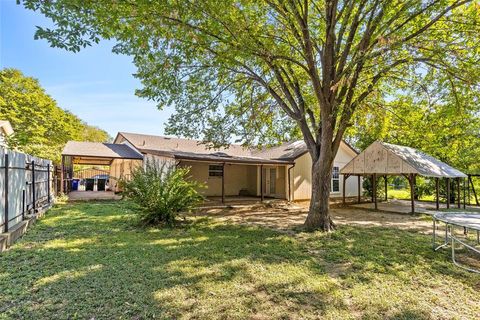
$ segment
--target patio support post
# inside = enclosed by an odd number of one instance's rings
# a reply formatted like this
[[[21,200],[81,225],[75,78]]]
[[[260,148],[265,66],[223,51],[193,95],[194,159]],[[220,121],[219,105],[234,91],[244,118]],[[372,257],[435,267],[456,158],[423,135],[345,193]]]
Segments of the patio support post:
[[[374,200],[374,209],[376,210],[378,209],[377,198],[377,177],[375,172],[372,177],[373,182],[372,187],[372,196]]]
[[[265,201],[264,200],[263,183],[263,165],[261,165],[260,168],[260,188],[261,198],[261,202]]]
[[[466,182],[465,178],[462,178],[463,184],[463,209],[466,209]]]
[[[457,207],[460,208],[461,208],[461,193],[460,178],[457,178]]]
[[[387,175],[385,175],[384,178],[384,183],[385,193],[385,197],[384,199],[386,203],[388,200],[388,182]]]
[[[447,201],[446,199],[447,209],[451,208],[450,207],[450,179],[448,178],[446,178],[446,195]]]
[[[60,179],[60,194],[63,194],[65,190],[64,189],[64,157],[62,154],[61,161]]]
[[[435,179],[436,202],[436,210],[439,210],[439,179],[437,176]]]
[[[225,203],[225,163],[223,163],[222,166],[222,191],[221,189],[222,195],[222,203]]]
[[[415,174],[410,174],[409,180],[410,184],[411,198],[411,210],[412,214],[415,213]]]
[[[362,202],[361,201],[361,176],[359,175],[357,176],[357,180],[358,196],[358,203]]]

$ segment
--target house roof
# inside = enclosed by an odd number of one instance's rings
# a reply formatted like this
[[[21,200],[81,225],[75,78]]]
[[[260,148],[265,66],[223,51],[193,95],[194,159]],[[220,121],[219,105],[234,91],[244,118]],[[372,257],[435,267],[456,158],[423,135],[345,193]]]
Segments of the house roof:
[[[340,170],[342,174],[418,174],[427,177],[440,177],[453,178],[468,177],[464,173],[437,159],[414,148],[377,141],[376,141],[359,154]]]
[[[178,160],[195,161],[220,162],[219,163],[225,162],[230,163],[263,164],[293,164],[293,161],[283,160],[267,159],[249,156],[234,156],[221,152],[205,154],[203,153],[198,153],[178,151],[170,151],[148,150],[143,150],[144,153],[150,154],[171,157]]]
[[[289,160],[293,160],[299,157],[308,152],[307,147],[305,142],[301,140],[296,141],[288,142],[276,147],[266,148],[256,151],[252,152],[253,155],[263,158],[274,159]],[[355,154],[358,154],[358,151],[344,141],[340,142]]]
[[[122,136],[136,148],[140,151],[149,150],[176,152],[185,152],[207,154],[222,152],[235,156],[250,156],[251,154],[249,150],[240,145],[232,144],[227,148],[211,149],[200,141],[191,139],[175,138],[163,136],[141,134],[133,133],[119,132],[114,142],[118,142],[119,136]]]
[[[187,154],[192,157],[194,155],[200,158],[213,157],[217,157],[214,159],[225,159],[226,156],[231,158],[236,157],[240,162],[240,159],[255,161],[281,161],[275,163],[290,163],[307,152],[307,148],[304,141],[287,142],[279,146],[261,149],[249,149],[237,144],[231,144],[228,148],[210,149],[200,141],[191,139],[172,138],[170,137],[121,132],[119,132],[114,142],[120,142],[120,136],[124,138],[140,151],[146,153],[159,152],[165,154],[167,153],[172,156],[175,154],[178,158]],[[341,142],[356,154],[359,153],[349,145],[343,141]]]
[[[62,156],[85,157],[104,158],[119,159],[117,158],[130,159],[143,159],[143,156],[129,146],[125,144],[102,143],[92,142],[88,142],[68,141],[62,152]]]

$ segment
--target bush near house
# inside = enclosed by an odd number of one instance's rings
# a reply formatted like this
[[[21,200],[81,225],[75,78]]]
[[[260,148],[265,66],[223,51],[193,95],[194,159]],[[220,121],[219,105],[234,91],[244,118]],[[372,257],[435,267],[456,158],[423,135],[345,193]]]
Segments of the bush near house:
[[[171,226],[175,221],[176,216],[182,212],[190,212],[197,204],[203,200],[203,196],[198,193],[198,189],[203,186],[196,181],[187,179],[190,169],[188,168],[178,168],[154,161],[147,161],[145,165],[134,169],[129,180],[123,181],[125,195],[140,207],[138,214],[143,223],[155,225],[164,223]]]

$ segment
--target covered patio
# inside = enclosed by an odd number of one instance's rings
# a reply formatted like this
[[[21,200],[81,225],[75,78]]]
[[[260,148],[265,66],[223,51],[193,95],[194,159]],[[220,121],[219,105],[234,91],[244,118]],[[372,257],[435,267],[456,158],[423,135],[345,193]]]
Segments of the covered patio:
[[[456,192],[457,207],[461,208],[462,190],[461,186],[463,182],[463,205],[465,209],[465,205],[466,190],[465,186],[467,175],[443,162],[414,148],[402,146],[376,141],[353,159],[340,171],[344,177],[343,181],[353,176],[357,176],[360,182],[360,177],[369,177],[372,182],[372,201],[374,210],[378,210],[377,187],[377,178],[383,177],[384,183],[385,202],[388,198],[388,191],[387,176],[402,176],[406,178],[409,184],[410,190],[410,204],[411,214],[416,212],[415,190],[416,182],[416,177],[419,176],[435,179],[435,208],[437,211],[440,207],[440,187],[441,179],[445,181],[446,187],[446,209],[450,208],[450,198],[451,192]],[[450,190],[451,180],[455,181],[456,190]],[[345,204],[345,193],[342,200]],[[360,193],[358,197],[360,203]]]
[[[85,142],[69,141],[66,145],[62,153],[62,159],[60,176],[61,182],[60,192],[69,194],[73,200],[115,199],[116,185],[119,179],[124,178],[124,167],[126,164],[130,166],[141,164],[144,156],[125,144],[117,144]],[[86,180],[82,182],[78,180]]]

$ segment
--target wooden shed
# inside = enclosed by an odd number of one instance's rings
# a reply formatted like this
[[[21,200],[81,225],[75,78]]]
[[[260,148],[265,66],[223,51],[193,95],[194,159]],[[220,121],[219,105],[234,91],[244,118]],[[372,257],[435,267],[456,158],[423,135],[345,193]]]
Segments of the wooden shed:
[[[376,181],[378,177],[385,177],[385,190],[386,188],[386,177],[393,175],[401,175],[406,177],[410,183],[412,212],[415,211],[414,201],[415,195],[415,179],[418,175],[436,179],[436,207],[439,208],[439,179],[444,177],[447,181],[447,198],[449,198],[450,188],[450,179],[456,179],[458,188],[458,206],[460,207],[460,180],[467,177],[467,175],[443,162],[414,148],[386,143],[380,141],[376,141],[359,154],[343,167],[340,171],[344,176],[344,181],[350,176],[366,176],[372,178],[373,196],[373,201],[377,210]],[[447,201],[447,208],[449,205],[449,201]]]

